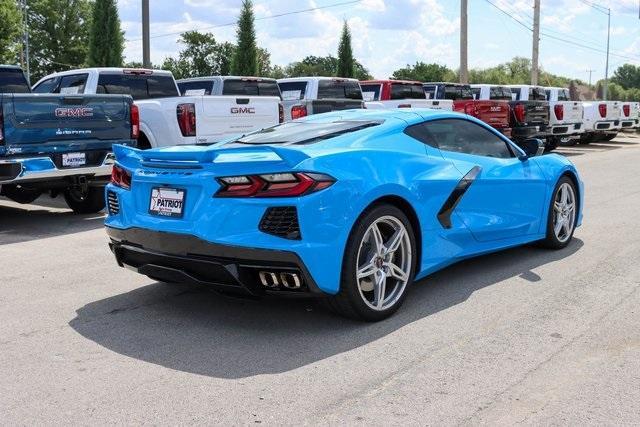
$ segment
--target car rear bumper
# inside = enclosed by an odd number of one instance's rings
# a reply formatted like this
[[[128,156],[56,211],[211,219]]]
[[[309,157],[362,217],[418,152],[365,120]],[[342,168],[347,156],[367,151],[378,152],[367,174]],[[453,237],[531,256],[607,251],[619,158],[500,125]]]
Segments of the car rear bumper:
[[[582,123],[567,123],[554,125],[549,126],[548,131],[551,135],[556,136],[562,137],[566,136],[577,135],[584,133],[584,127]]]
[[[289,251],[242,247],[208,242],[192,235],[149,230],[141,228],[118,229],[106,226],[107,233],[110,238],[109,247],[114,254],[118,265],[148,276],[156,280],[205,286],[215,290],[259,296],[269,294],[300,296],[325,295],[318,287],[302,260],[296,253]]]
[[[73,168],[67,168],[59,167],[49,156],[8,159],[0,159],[0,184],[16,184],[62,178],[66,177],[79,176],[108,177],[111,173],[112,166],[114,162],[114,158],[112,153],[107,153],[104,157],[97,165]]]
[[[627,129],[635,127],[637,124],[635,120],[631,119],[629,120],[622,120],[621,123],[621,128],[623,129]]]

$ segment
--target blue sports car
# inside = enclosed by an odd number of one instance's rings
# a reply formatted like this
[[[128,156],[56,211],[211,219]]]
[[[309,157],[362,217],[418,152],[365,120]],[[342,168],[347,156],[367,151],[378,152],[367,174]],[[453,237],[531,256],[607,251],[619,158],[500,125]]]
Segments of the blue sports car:
[[[384,319],[399,309],[412,282],[462,259],[536,241],[555,250],[567,246],[581,220],[583,184],[572,162],[557,154],[537,156],[543,146],[540,140],[527,140],[523,150],[489,126],[467,115],[424,109],[399,109],[391,110],[351,110],[315,115],[209,146],[181,146],[143,151],[118,145],[111,183],[106,189],[108,212],[106,223],[111,248],[119,265],[129,267],[157,281],[204,285],[217,290],[261,295],[268,294],[324,296],[328,306],[344,315],[369,321]]]

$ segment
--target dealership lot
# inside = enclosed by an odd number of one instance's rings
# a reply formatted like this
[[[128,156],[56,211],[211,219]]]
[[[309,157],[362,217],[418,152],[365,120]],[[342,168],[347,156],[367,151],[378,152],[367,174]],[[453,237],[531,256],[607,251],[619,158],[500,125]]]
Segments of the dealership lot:
[[[575,162],[586,184],[585,222],[569,247],[556,253],[528,246],[463,262],[416,283],[403,308],[394,317],[376,324],[357,323],[332,315],[304,300],[248,300],[226,297],[196,289],[158,283],[117,267],[107,247],[102,215],[75,216],[59,201],[23,206],[0,200],[0,256],[3,261],[0,322],[0,417],[4,424],[61,423],[202,423],[335,424],[339,423],[396,424],[558,423],[569,424],[636,423],[640,416],[640,246],[640,181],[636,175],[640,157],[640,137],[627,135],[609,142],[558,149]]]

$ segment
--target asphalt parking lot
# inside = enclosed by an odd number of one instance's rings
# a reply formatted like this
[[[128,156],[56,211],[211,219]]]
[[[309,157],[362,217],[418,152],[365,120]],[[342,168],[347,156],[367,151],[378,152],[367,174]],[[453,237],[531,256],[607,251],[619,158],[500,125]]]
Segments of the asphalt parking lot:
[[[25,207],[0,199],[0,379],[0,419],[3,424],[212,424],[479,424],[637,424],[640,419],[640,183],[640,136],[625,136],[610,142],[559,149],[577,164],[587,189],[584,224],[569,247],[556,253],[528,246],[463,262],[416,283],[399,314],[379,324],[355,323],[329,314],[306,300],[275,300],[253,301],[226,297],[196,289],[158,283],[116,266],[108,249],[101,216],[75,216],[56,200]]]

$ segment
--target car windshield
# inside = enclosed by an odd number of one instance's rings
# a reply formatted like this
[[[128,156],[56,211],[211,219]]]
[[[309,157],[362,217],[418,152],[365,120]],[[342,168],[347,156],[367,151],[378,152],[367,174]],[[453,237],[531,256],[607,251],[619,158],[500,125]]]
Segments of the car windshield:
[[[30,93],[31,91],[29,86],[23,73],[21,69],[6,68],[8,69],[0,69],[0,93]]]
[[[295,144],[301,145],[313,143],[374,126],[379,125],[381,121],[360,121],[353,120],[349,121],[321,122],[290,122],[261,130],[242,137],[233,142],[240,144],[284,144],[288,145]]]

